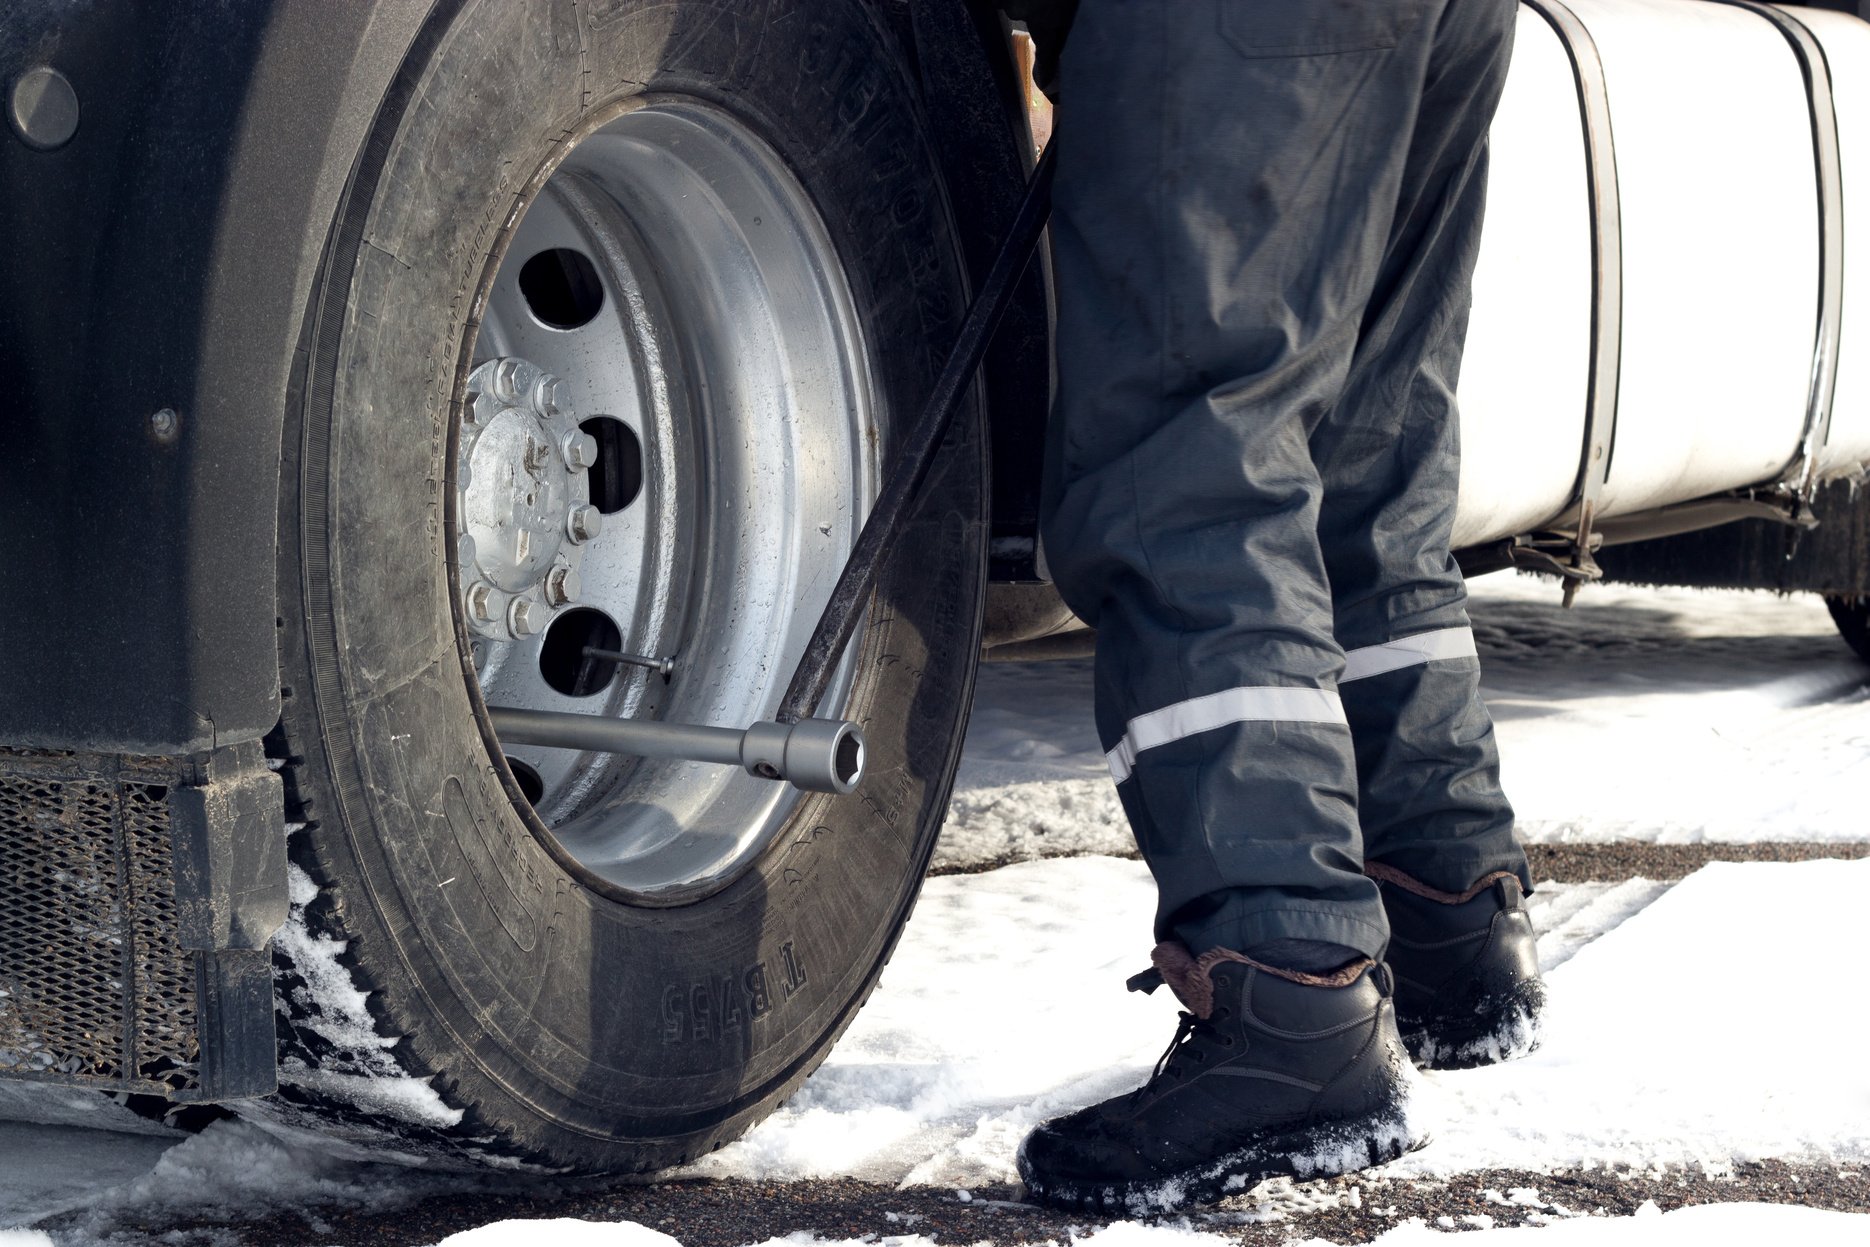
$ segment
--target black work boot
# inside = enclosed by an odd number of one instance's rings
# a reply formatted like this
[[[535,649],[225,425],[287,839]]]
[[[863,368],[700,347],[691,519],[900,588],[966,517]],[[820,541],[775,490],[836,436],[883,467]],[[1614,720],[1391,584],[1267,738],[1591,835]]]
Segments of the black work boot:
[[[1035,1200],[1056,1206],[1126,1210],[1136,1214],[1213,1201],[1274,1176],[1322,1177],[1361,1169],[1396,1158],[1427,1140],[1409,1110],[1416,1077],[1396,1032],[1389,973],[1362,957],[1328,976],[1278,970],[1218,948],[1196,960],[1178,943],[1156,949],[1156,972],[1132,980],[1131,987],[1146,990],[1166,980],[1189,1008],[1149,1083],[1137,1090],[1046,1123],[1027,1136],[1018,1153],[1019,1173]]]
[[[1539,974],[1535,937],[1518,878],[1504,871],[1487,877],[1462,894],[1444,893],[1382,863],[1370,862],[1365,871],[1378,881],[1392,933],[1386,959],[1395,976],[1395,1006],[1403,1042],[1417,1063],[1430,1069],[1462,1069],[1506,1061],[1530,1052],[1538,1046],[1545,990]]]

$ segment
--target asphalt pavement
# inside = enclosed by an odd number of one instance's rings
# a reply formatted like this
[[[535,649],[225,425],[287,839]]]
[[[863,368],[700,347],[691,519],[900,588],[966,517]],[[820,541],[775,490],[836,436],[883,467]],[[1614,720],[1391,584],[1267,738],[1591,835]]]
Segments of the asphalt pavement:
[[[135,1226],[175,1247],[334,1247],[418,1247],[499,1220],[561,1218],[635,1222],[678,1238],[685,1247],[742,1247],[801,1232],[831,1241],[919,1235],[943,1244],[1070,1242],[1123,1217],[1056,1213],[1025,1203],[1018,1187],[994,1186],[965,1191],[832,1180],[787,1182],[695,1181],[621,1185],[551,1185],[532,1193],[475,1194],[430,1200],[390,1212],[322,1209],[236,1224],[190,1221]],[[1651,1200],[1664,1212],[1688,1205],[1737,1202],[1793,1203],[1829,1210],[1870,1214],[1870,1175],[1845,1167],[1768,1162],[1737,1165],[1727,1174],[1604,1170],[1545,1173],[1492,1170],[1439,1181],[1394,1180],[1368,1173],[1303,1184],[1276,1181],[1208,1210],[1166,1217],[1166,1223],[1214,1233],[1247,1247],[1263,1247],[1317,1236],[1337,1245],[1365,1243],[1412,1217],[1451,1230],[1542,1224],[1575,1216],[1628,1216]],[[54,1234],[83,1220],[74,1214],[37,1226]]]

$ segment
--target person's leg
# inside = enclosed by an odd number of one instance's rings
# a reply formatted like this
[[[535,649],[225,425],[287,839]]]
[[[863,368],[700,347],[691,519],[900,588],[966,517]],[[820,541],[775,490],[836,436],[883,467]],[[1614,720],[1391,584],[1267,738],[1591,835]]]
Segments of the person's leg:
[[[1394,229],[1341,400],[1312,432],[1310,447],[1324,485],[1318,531],[1333,595],[1336,639],[1351,656],[1339,686],[1357,752],[1360,822],[1367,854],[1445,890],[1461,891],[1487,872],[1506,870],[1524,877],[1525,859],[1512,836],[1512,811],[1501,791],[1491,724],[1480,697],[1464,584],[1450,552],[1458,479],[1458,424],[1455,400],[1486,194],[1487,131],[1504,82],[1517,6],[1512,0],[1450,0],[1401,181]]]
[[[1040,1126],[1022,1145],[1018,1167],[1031,1193],[1052,1203],[1164,1208],[1308,1166],[1309,1177],[1377,1163],[1419,1143],[1387,969],[1375,963],[1389,938],[1377,886],[1363,874],[1351,734],[1335,689],[1343,662],[1317,530],[1322,486],[1308,440],[1338,401],[1388,242],[1443,0],[1129,0],[1085,0],[1063,58],[1053,239],[1059,289],[1059,398],[1049,444],[1045,552],[1067,602],[1099,628],[1097,715],[1120,795],[1160,891],[1155,966],[1189,1010],[1168,1054],[1144,1088]]]
[[[1507,73],[1517,5],[1510,0],[1449,0],[1400,188],[1393,232],[1341,401],[1313,431],[1310,446],[1324,486],[1318,531],[1333,594],[1337,639],[1348,654],[1339,689],[1353,738],[1358,774],[1358,808],[1369,872],[1378,878],[1393,934],[1388,959],[1398,978],[1397,1008],[1411,1051],[1432,1065],[1472,1064],[1514,1054],[1536,1042],[1535,1018],[1541,1001],[1532,931],[1518,900],[1531,881],[1501,784],[1491,721],[1479,695],[1479,667],[1465,609],[1465,586],[1449,551],[1458,482],[1458,420],[1455,399],[1486,193],[1487,131]]]
[[[1352,742],[1334,686],[1343,662],[1317,529],[1322,488],[1308,441],[1339,400],[1386,252],[1443,0],[1389,0],[1327,5],[1305,0],[1247,5],[1220,0],[1085,0],[1064,55],[1052,237],[1059,291],[1059,396],[1050,440],[1044,537],[1047,560],[1068,603],[1098,630],[1097,716],[1121,797],[1161,893],[1157,932],[1201,952],[1298,938],[1379,956],[1388,937],[1376,886],[1363,875]]]

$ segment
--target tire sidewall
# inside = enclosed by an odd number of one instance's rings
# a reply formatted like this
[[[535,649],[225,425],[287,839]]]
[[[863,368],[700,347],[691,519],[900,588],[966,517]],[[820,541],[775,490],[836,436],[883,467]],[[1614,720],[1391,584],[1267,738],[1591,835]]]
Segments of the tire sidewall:
[[[532,6],[469,1],[431,24],[422,64],[406,69],[336,225],[327,286],[316,301],[296,478],[287,481],[304,649],[285,658],[310,690],[300,782],[323,807],[297,854],[338,898],[350,962],[404,1065],[469,1113],[458,1134],[578,1168],[652,1168],[679,1161],[738,1133],[804,1078],[866,996],[912,903],[946,803],[971,688],[983,574],[983,487],[978,416],[961,421],[870,607],[848,712],[865,726],[870,763],[856,795],[806,797],[764,855],[728,885],[694,903],[654,908],[607,895],[543,838],[484,742],[453,612],[444,552],[453,547],[446,472],[483,280],[499,258],[528,185],[584,118],[634,96],[692,95],[729,111],[780,152],[817,207],[841,257],[869,343],[883,443],[920,408],[961,308],[952,241],[911,91],[886,34],[857,0]]]

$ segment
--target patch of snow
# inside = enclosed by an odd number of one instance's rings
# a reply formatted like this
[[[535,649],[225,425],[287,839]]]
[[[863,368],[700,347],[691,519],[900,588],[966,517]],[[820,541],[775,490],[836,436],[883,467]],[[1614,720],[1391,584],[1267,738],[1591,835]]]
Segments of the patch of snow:
[[[1586,883],[1560,884],[1549,881],[1539,883],[1526,904],[1537,933],[1538,954],[1542,972],[1549,973],[1572,958],[1582,947],[1645,908],[1674,885],[1636,878],[1616,883]]]
[[[536,1247],[545,1241],[557,1247],[681,1247],[678,1239],[633,1222],[593,1222],[570,1218],[536,1220],[505,1220],[457,1233],[442,1240],[437,1247]]]
[[[1840,638],[1820,597],[1598,586],[1585,588],[1571,613],[1557,607],[1557,589],[1537,579],[1499,576],[1477,584],[1471,610],[1482,655],[1483,691],[1496,724],[1505,783],[1527,840],[1546,843],[1645,840],[1658,842],[1859,841],[1870,835],[1860,798],[1870,787],[1870,671]]]
[[[702,1174],[783,1178],[850,1176],[872,1181],[957,1187],[1010,1179],[1013,1150],[1026,1132],[1043,1119],[1141,1082],[1173,1029],[1174,1007],[1164,991],[1152,998],[1123,991],[1124,978],[1146,967],[1154,888],[1141,862],[1083,857],[932,880],[879,988],[827,1062],[775,1118],[692,1168]]]
[[[1540,949],[1552,974],[1543,1048],[1507,1066],[1426,1076],[1434,1143],[1394,1164],[1392,1173],[1431,1176],[1496,1167],[1538,1170],[1595,1165],[1725,1164],[1770,1156],[1847,1162],[1870,1155],[1870,1074],[1853,1050],[1867,1018],[1856,994],[1836,989],[1834,956],[1783,957],[1783,932],[1796,928],[1805,949],[1849,949],[1859,940],[1857,899],[1870,885],[1870,863],[1715,864],[1674,887],[1546,884],[1533,899],[1535,923],[1562,912]],[[1123,978],[1144,967],[1155,894],[1144,866],[1133,861],[1086,857],[934,879],[876,994],[830,1059],[776,1117],[686,1172],[764,1180],[851,1176],[873,1181],[958,1187],[1013,1180],[1017,1142],[1038,1122],[1140,1084],[1174,1028],[1174,1000],[1122,992]]]
[[[1712,1204],[1686,1207],[1663,1213],[1651,1201],[1629,1217],[1586,1217],[1534,1227],[1478,1227],[1484,1216],[1438,1217],[1439,1230],[1413,1218],[1373,1239],[1372,1247],[1446,1247],[1453,1241],[1463,1247],[1655,1247],[1704,1247],[1710,1243],[1796,1243],[1803,1247],[1855,1247],[1870,1239],[1870,1216],[1787,1205],[1746,1203]],[[1292,1247],[1337,1247],[1326,1239],[1308,1238]],[[1447,1231],[1467,1223],[1477,1227],[1451,1240]]]
[[[1108,775],[1092,778],[986,783],[982,776],[990,767],[969,768],[966,788],[958,782],[933,863],[933,869],[977,869],[985,865],[1053,857],[1134,854],[1134,842]]]
[[[1071,1242],[1077,1247],[1170,1247],[1222,1247],[1231,1240],[1211,1232],[1198,1230],[1186,1224],[1160,1223],[1117,1222],[1085,1235],[1074,1235]]]
[[[1091,854],[1129,855],[1135,848],[1109,775],[1092,718],[1092,666],[1087,660],[1035,663],[984,664],[979,673],[964,757],[934,863],[935,868],[976,868],[983,864]]]
[[[380,1035],[367,1007],[368,994],[358,989],[340,959],[348,944],[310,930],[305,910],[318,896],[316,884],[304,870],[289,864],[290,917],[274,940],[276,954],[285,957],[300,980],[288,989],[299,1012],[292,1025],[315,1034],[330,1046],[316,1069],[294,1055],[280,1062],[280,1084],[301,1087],[349,1103],[368,1113],[419,1126],[456,1126],[464,1112],[447,1105],[426,1079],[409,1076],[391,1053],[400,1037]],[[260,1108],[253,1116],[264,1123],[278,1116]]]
[[[1847,1162],[1870,1155],[1870,1073],[1858,1055],[1870,1007],[1839,983],[1839,956],[1861,942],[1861,897],[1870,885],[1870,862],[1718,863],[1701,870],[1551,971],[1543,1047],[1512,1064],[1430,1077],[1444,1101],[1445,1124],[1435,1144],[1396,1163],[1393,1174],[1431,1176],[1494,1167],[1546,1171],[1556,1167],[1693,1165],[1710,1168],[1770,1157]]]

